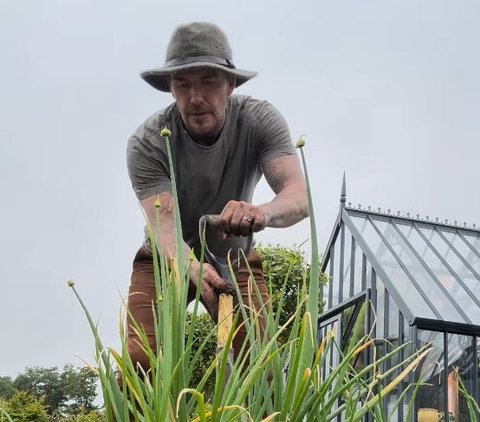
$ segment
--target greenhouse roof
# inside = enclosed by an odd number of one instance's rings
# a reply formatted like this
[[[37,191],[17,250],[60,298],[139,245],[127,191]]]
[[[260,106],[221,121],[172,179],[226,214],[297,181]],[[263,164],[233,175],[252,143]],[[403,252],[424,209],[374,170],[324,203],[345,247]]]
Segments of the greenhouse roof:
[[[443,321],[451,326],[458,324],[472,326],[477,332],[480,328],[480,231],[474,226],[451,224],[446,221],[434,220],[395,213],[362,208],[345,205],[345,188],[343,188],[339,218],[326,250],[324,266],[329,257],[330,246],[335,240],[342,222],[351,233],[355,241],[386,286],[392,297],[408,320],[417,325]]]

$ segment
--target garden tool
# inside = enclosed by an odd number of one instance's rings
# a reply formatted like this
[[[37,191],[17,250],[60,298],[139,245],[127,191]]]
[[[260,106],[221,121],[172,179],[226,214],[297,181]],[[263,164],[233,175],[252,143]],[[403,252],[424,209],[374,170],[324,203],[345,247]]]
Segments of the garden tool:
[[[234,292],[234,281],[231,275],[228,262],[228,255],[230,260],[233,269],[239,263],[242,253],[247,257],[252,246],[253,236],[252,232],[247,238],[239,236],[230,236],[226,242],[220,227],[220,215],[205,215],[200,218],[199,225],[200,239],[205,238],[205,244],[204,248],[206,261],[216,269],[219,274],[225,281],[231,285]],[[224,350],[233,324],[233,305],[234,293],[220,293],[218,305],[218,323],[217,346],[216,352],[217,356]],[[233,369],[233,351],[231,348],[227,358],[226,375],[225,373],[224,384],[228,379]],[[210,236],[212,227],[214,236]],[[213,242],[215,247],[211,247]],[[229,246],[228,250],[225,245]]]

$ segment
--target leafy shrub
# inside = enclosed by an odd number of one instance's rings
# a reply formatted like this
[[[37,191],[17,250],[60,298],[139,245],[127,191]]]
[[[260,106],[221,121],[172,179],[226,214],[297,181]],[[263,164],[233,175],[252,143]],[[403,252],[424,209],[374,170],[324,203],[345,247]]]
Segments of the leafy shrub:
[[[4,410],[14,422],[49,422],[50,419],[45,409],[43,399],[38,400],[26,391],[17,391],[4,405]]]
[[[295,314],[299,305],[300,292],[305,281],[310,279],[310,266],[306,260],[305,254],[300,248],[294,247],[287,247],[279,245],[265,245],[259,244],[256,248],[262,260],[263,271],[265,279],[270,288],[270,296],[273,308],[274,315],[277,315],[280,306],[279,326],[283,326],[291,316]],[[283,344],[289,338],[290,329],[286,329],[284,333],[280,336],[279,341]],[[328,277],[324,274],[320,274],[319,284],[323,286],[328,283]],[[322,312],[324,305],[322,298],[319,298],[318,305],[319,313]]]
[[[105,417],[103,413],[99,411],[93,410],[95,411],[88,411],[84,409],[78,409],[76,414],[74,415],[58,418],[60,419],[55,419],[55,422],[105,422]]]

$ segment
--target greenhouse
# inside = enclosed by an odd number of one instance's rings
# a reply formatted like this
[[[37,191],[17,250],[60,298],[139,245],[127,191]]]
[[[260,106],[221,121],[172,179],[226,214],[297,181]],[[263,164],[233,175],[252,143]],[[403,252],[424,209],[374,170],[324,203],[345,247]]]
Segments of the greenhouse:
[[[384,410],[392,415],[391,421],[404,421],[407,414],[409,402],[413,403],[410,421],[472,421],[466,392],[478,402],[479,398],[480,301],[480,230],[475,226],[411,215],[347,204],[344,178],[341,195],[339,214],[325,251],[322,269],[331,278],[323,294],[326,305],[319,322],[320,338],[333,329],[340,348],[346,345],[362,303],[367,300],[370,305],[365,318],[365,332],[374,337],[378,355],[387,353],[394,348],[409,342],[417,349],[428,343],[432,345],[432,350],[414,374],[384,399]],[[329,368],[334,367],[339,351],[331,350]],[[361,358],[367,363],[376,357],[369,353]],[[420,380],[415,396],[414,389],[406,386]],[[389,362],[380,369],[385,371],[396,362]]]

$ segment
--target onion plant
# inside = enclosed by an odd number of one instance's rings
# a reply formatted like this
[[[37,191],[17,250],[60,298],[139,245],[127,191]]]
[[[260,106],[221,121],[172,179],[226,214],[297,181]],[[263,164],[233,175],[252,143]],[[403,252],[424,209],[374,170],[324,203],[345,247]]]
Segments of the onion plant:
[[[0,422],[13,422],[11,418],[5,409],[3,408],[4,404],[3,400],[0,400]]]
[[[120,318],[121,351],[103,345],[96,325],[76,290],[73,281],[69,283],[85,312],[95,340],[96,364],[94,368],[100,379],[106,413],[109,421],[193,421],[197,422],[216,421],[333,421],[340,415],[348,421],[360,421],[369,411],[377,418],[383,413],[382,400],[413,372],[428,352],[428,347],[417,351],[385,372],[380,371],[382,364],[395,356],[404,356],[406,344],[356,370],[355,361],[366,349],[375,349],[375,341],[363,332],[365,311],[368,304],[364,304],[348,347],[342,349],[335,341],[333,332],[322,339],[318,339],[319,285],[320,276],[315,222],[311,194],[303,150],[304,142],[302,138],[297,144],[304,167],[308,190],[311,231],[311,267],[308,280],[305,276],[299,297],[297,311],[282,325],[278,322],[283,303],[279,303],[275,315],[268,303],[255,311],[251,302],[239,304],[226,347],[215,358],[200,381],[192,385],[193,369],[208,341],[217,334],[213,330],[207,338],[195,339],[193,334],[199,311],[199,290],[187,325],[187,294],[190,277],[190,263],[180,255],[176,261],[168,262],[155,246],[159,238],[160,233],[150,233],[154,262],[156,298],[151,305],[155,323],[156,348],[152,349],[141,325],[129,317],[149,359],[150,368],[147,372],[135,366],[127,352],[126,328],[124,323],[127,307]],[[161,134],[165,139],[170,162],[178,250],[182,250],[182,237],[174,168],[172,164],[168,129],[164,129]],[[234,362],[232,371],[227,371],[227,359],[240,319],[247,329],[246,341]],[[339,365],[330,368],[329,355],[333,348],[340,357]],[[207,394],[206,385],[211,376],[216,376],[213,394]],[[265,334],[261,335],[259,322],[262,317],[266,322]],[[261,298],[252,276],[252,294]],[[287,341],[279,341],[280,335],[289,331]],[[158,219],[162,204],[156,203]]]

